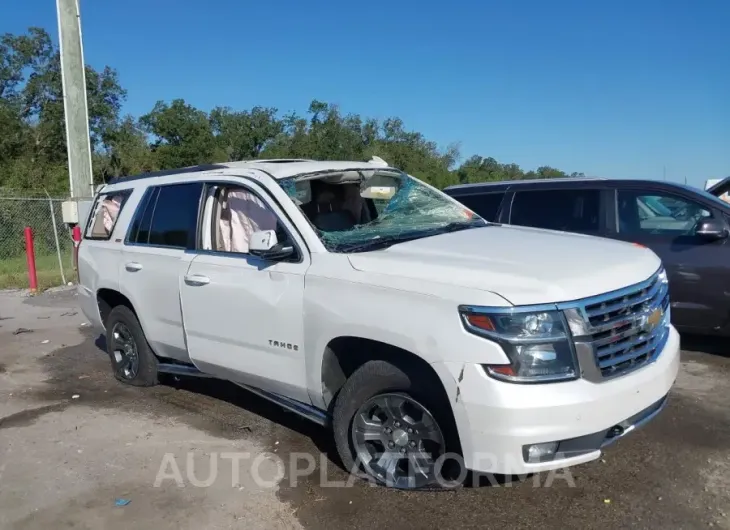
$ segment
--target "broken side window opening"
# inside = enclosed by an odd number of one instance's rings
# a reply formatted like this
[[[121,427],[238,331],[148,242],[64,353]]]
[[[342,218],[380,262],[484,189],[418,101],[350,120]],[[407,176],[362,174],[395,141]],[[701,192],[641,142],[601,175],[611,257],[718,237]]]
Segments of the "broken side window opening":
[[[121,190],[121,191],[98,195],[94,206],[91,213],[84,237],[88,239],[94,239],[105,240],[110,238],[119,215],[132,190]]]
[[[354,252],[387,246],[403,241],[427,237],[450,231],[487,226],[487,222],[467,208],[443,193],[398,170],[389,168],[381,170],[362,169],[302,175],[279,181],[281,186],[302,211],[315,229],[329,252]]]

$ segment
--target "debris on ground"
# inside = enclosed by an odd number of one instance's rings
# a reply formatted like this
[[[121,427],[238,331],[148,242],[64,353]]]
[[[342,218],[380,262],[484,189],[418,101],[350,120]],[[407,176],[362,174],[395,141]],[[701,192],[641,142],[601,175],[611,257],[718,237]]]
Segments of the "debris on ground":
[[[78,394],[74,394],[73,396],[72,394],[72,399],[79,399],[80,397],[80,395]]]
[[[47,344],[51,341],[47,339],[45,341],[44,339],[41,343],[43,344]]]
[[[74,316],[78,314],[78,312],[76,311],[68,311],[63,313],[59,316]]]
[[[20,327],[13,331],[13,335],[17,335],[25,333],[31,333],[35,330]]]
[[[118,498],[115,501],[115,505],[120,507],[128,505],[128,504],[132,501],[128,499]]]

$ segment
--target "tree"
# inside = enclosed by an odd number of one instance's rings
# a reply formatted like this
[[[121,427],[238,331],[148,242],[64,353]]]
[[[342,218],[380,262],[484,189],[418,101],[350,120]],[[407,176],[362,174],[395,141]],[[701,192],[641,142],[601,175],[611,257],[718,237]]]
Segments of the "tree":
[[[155,159],[149,147],[146,135],[132,116],[126,116],[121,123],[110,129],[107,134],[107,149],[104,155],[96,157],[94,167],[101,181],[111,177],[138,174],[158,169]]]
[[[284,130],[284,124],[277,116],[277,109],[271,108],[255,107],[249,111],[235,111],[228,107],[217,107],[210,113],[210,122],[219,147],[224,152],[227,161],[251,159],[259,157],[264,149]]]
[[[152,134],[155,138],[151,145],[158,165],[161,169],[183,167],[212,162],[215,148],[215,140],[210,122],[206,113],[188,104],[182,99],[175,99],[170,106],[162,101],[158,101],[151,112],[140,117],[140,124],[147,133]]]
[[[557,169],[547,166],[540,166],[536,172],[537,178],[543,179],[550,178],[563,178],[567,176],[565,173]]]
[[[44,29],[30,28],[27,34],[18,36],[7,34],[0,37],[0,127],[4,136],[0,143],[0,185],[33,184],[50,189],[61,189],[68,184],[68,177],[60,178],[66,165],[65,125],[59,52]],[[92,149],[97,153],[105,151],[105,136],[117,125],[120,107],[127,93],[120,86],[116,72],[108,66],[99,72],[87,65],[86,81]],[[27,180],[33,174],[33,180]]]

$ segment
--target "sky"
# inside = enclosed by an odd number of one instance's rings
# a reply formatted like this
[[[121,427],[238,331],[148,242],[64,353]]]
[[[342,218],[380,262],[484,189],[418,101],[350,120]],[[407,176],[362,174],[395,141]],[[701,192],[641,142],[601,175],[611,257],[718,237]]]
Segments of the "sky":
[[[264,3],[235,0],[143,0],[105,1],[80,0],[85,61],[98,69],[108,65],[116,69],[128,94],[123,111],[138,116],[149,111],[157,100],[180,98],[206,111],[218,105],[246,109],[257,105],[304,113],[312,99],[338,104],[344,112],[379,118],[400,116],[408,129],[417,130],[443,147],[458,142],[463,158],[476,154],[530,169],[545,165],[593,176],[667,179],[701,186],[706,179],[730,176],[730,0],[452,0],[447,2],[399,0],[365,2],[273,0]],[[57,40],[56,4],[51,0],[3,0],[0,33],[21,33],[31,26],[45,27]]]

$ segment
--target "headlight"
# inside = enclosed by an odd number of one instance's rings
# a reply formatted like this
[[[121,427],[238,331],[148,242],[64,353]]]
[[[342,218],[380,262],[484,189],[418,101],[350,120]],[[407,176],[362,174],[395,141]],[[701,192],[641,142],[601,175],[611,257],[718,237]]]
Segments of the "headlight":
[[[566,322],[562,312],[554,310],[524,312],[517,308],[508,310],[498,309],[461,307],[460,312],[465,328],[470,332],[495,341],[500,344],[510,360],[509,365],[484,365],[486,372],[494,378],[506,381],[524,383],[536,383],[562,381],[576,379],[578,373],[576,360]]]

